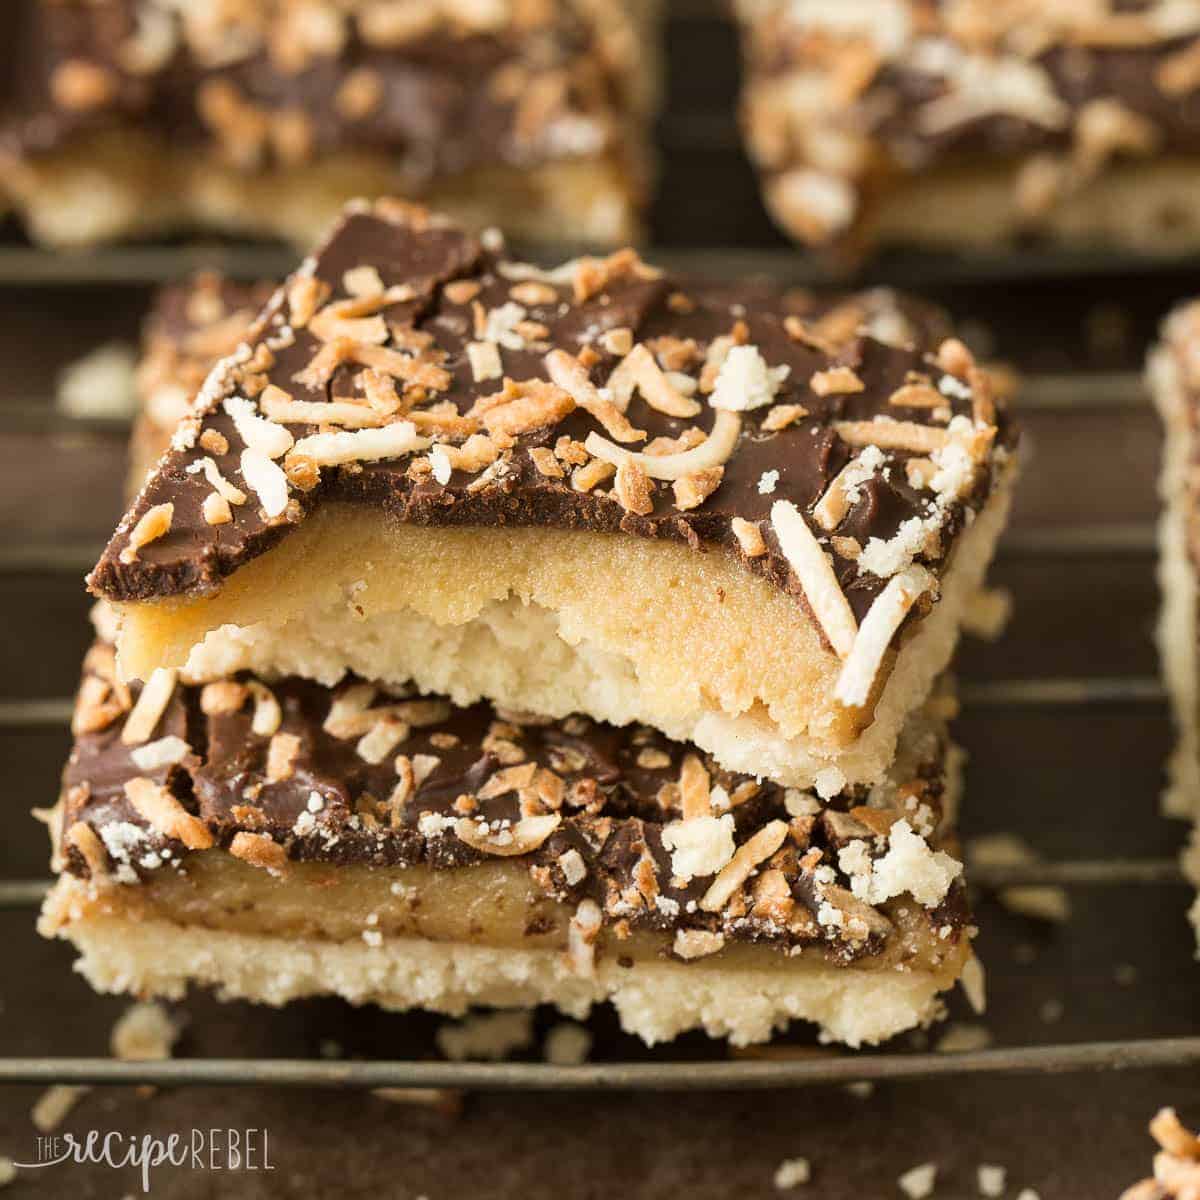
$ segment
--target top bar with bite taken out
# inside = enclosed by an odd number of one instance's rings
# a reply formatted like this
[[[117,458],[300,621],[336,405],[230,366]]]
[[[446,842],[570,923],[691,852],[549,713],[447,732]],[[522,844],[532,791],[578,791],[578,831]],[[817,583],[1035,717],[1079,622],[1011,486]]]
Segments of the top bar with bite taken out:
[[[883,777],[902,724],[951,657],[967,602],[979,585],[1007,513],[1016,433],[983,372],[960,341],[927,336],[934,322],[906,318],[903,305],[878,293],[801,316],[795,301],[765,286],[700,285],[671,278],[627,251],[544,270],[506,258],[499,238],[481,241],[409,204],[354,205],[326,243],[272,298],[236,354],[220,363],[89,578],[92,590],[117,606],[121,671],[142,679],[160,667],[210,679],[246,668],[334,683],[346,673],[554,716],[580,711],[617,724],[639,721],[701,746],[727,767],[826,792]]]

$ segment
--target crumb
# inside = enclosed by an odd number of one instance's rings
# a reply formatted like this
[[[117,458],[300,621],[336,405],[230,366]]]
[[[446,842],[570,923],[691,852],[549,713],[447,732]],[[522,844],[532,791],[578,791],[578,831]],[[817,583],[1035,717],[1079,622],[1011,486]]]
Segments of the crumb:
[[[979,1192],[982,1196],[995,1198],[1003,1195],[1006,1185],[1006,1170],[1003,1166],[991,1165],[979,1165],[977,1172],[977,1179]]]
[[[132,416],[137,406],[135,383],[136,356],[132,347],[124,343],[111,343],[97,348],[63,369],[57,380],[56,405],[59,411],[71,417],[82,419],[120,419]]]
[[[4,1156],[0,1156],[0,1187],[4,1187],[12,1183],[16,1177],[16,1168],[12,1159]]]
[[[458,1090],[434,1088],[393,1088],[385,1087],[372,1090],[372,1095],[387,1102],[433,1108],[449,1117],[458,1117],[462,1112],[463,1094]]]
[[[912,1200],[921,1200],[932,1195],[936,1184],[937,1166],[933,1163],[925,1163],[911,1169],[899,1177],[897,1181],[899,1188]]]
[[[980,587],[971,598],[963,614],[962,625],[964,631],[976,637],[989,642],[997,640],[1009,624],[1013,609],[1013,596],[1009,589]]]
[[[144,1002],[131,1005],[114,1025],[110,1038],[110,1048],[114,1056],[125,1061],[157,1061],[169,1059],[181,1029],[162,1004],[155,1002]]]
[[[1045,886],[1022,886],[1005,888],[999,891],[998,896],[1002,904],[1012,912],[1040,920],[1059,923],[1069,920],[1071,911],[1069,898],[1064,888]],[[1025,866],[1039,862],[1040,858],[1022,838],[1010,833],[998,833],[971,840],[968,847],[968,856],[972,865],[978,867],[996,867]]]
[[[789,1190],[809,1182],[811,1178],[811,1167],[808,1159],[803,1157],[782,1160],[774,1174],[774,1185],[777,1190]]]
[[[529,1047],[533,1042],[532,1015],[529,1011],[501,1011],[469,1017],[459,1022],[442,1024],[437,1030],[435,1037],[438,1048],[446,1058],[456,1061],[475,1060],[499,1061],[507,1058],[515,1051]]]
[[[992,1044],[993,1036],[985,1026],[960,1023],[956,1023],[949,1026],[936,1047],[938,1053],[954,1053],[975,1051],[984,1049]]]
[[[868,1099],[873,1095],[875,1088],[875,1084],[871,1081],[865,1080],[863,1081],[858,1081],[845,1085],[845,1091],[852,1096],[858,1099]]]
[[[44,1092],[35,1103],[31,1112],[31,1120],[37,1130],[44,1134],[54,1131],[70,1113],[76,1104],[90,1089],[84,1085],[53,1085]]]
[[[777,391],[789,373],[789,367],[770,368],[756,347],[749,345],[738,345],[730,348],[717,376],[710,400],[711,406],[737,412],[750,410],[770,405]]]
[[[548,1032],[543,1043],[543,1056],[547,1062],[557,1066],[567,1066],[580,1065],[588,1060],[593,1040],[590,1032],[583,1026],[573,1022],[561,1022],[552,1027]]]

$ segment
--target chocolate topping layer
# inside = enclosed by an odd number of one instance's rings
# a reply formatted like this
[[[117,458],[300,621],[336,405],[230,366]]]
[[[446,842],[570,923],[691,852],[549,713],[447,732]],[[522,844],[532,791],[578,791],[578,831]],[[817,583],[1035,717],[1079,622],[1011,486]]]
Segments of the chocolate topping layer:
[[[683,283],[644,265],[631,250],[542,273],[413,208],[385,202],[350,213],[313,260],[274,297],[250,333],[248,348],[216,369],[170,452],[129,511],[88,582],[96,594],[123,601],[209,593],[242,564],[273,546],[324,500],[365,504],[401,521],[430,525],[535,525],[679,540],[698,550],[722,548],[798,597],[805,595],[776,532],[772,509],[780,500],[796,507],[831,559],[841,588],[860,620],[892,575],[915,560],[939,572],[969,511],[982,505],[1016,435],[981,371],[959,342],[942,341],[936,361],[929,333],[939,323],[919,308],[912,319],[884,293],[825,308],[765,289]],[[215,524],[206,505],[215,490],[205,459],[246,498]],[[838,475],[856,457],[859,467],[832,522],[813,515]]]
[[[249,676],[160,693],[153,726],[143,722],[146,690],[117,683],[111,646],[98,642],[88,656],[75,716],[76,741],[64,775],[60,830],[66,869],[79,876],[134,884],[211,845],[239,853],[238,834],[267,840],[280,850],[250,859],[272,870],[289,861],[460,869],[496,856],[518,858],[544,893],[563,902],[595,901],[608,924],[664,930],[702,930],[736,940],[820,946],[844,961],[878,952],[893,929],[892,900],[909,886],[936,890],[919,898],[926,918],[949,946],[960,936],[968,914],[957,863],[934,848],[947,842],[942,810],[947,743],[943,721],[930,711],[911,726],[889,780],[873,789],[850,789],[829,802],[722,770],[700,753],[644,728],[615,729],[578,716],[551,722],[480,706],[460,710],[439,699],[390,695],[356,680],[333,691],[295,678],[266,685]],[[906,874],[888,874],[901,842]],[[152,791],[153,807],[137,797],[137,787]]]
[[[232,165],[249,170],[275,160],[292,166],[340,149],[386,153],[414,184],[479,165],[507,162],[516,166],[619,149],[622,115],[637,106],[638,34],[625,5],[539,0],[484,6],[453,1],[403,6],[372,0],[292,5],[263,0],[216,6],[128,0],[22,0],[19,49],[8,86],[0,145],[25,156],[66,148],[80,134],[130,126],[172,142],[214,147]]]

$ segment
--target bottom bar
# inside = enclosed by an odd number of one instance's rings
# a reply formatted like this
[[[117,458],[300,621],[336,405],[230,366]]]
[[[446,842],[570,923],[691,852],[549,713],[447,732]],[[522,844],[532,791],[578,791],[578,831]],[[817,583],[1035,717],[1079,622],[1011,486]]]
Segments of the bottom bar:
[[[952,831],[959,760],[944,727],[954,701],[943,691],[910,721],[888,780],[829,800],[719,769],[697,751],[640,728],[614,729],[577,716],[558,721],[392,693],[358,681],[330,689],[294,678],[267,684],[249,675],[192,687],[161,671],[132,693],[116,680],[111,646],[100,643],[89,653],[74,720],[77,737],[52,825],[61,877],[45,903],[40,929],[77,945],[82,973],[100,990],[178,996],[192,983],[271,1005],[328,992],[358,1003],[459,1013],[473,1004],[515,1006],[548,1003],[578,1017],[599,1001],[612,1002],[625,1029],[653,1044],[696,1027],[740,1045],[765,1039],[793,1018],[817,1023],[826,1038],[860,1046],[929,1022],[941,1013],[938,999],[969,963],[971,926]]]

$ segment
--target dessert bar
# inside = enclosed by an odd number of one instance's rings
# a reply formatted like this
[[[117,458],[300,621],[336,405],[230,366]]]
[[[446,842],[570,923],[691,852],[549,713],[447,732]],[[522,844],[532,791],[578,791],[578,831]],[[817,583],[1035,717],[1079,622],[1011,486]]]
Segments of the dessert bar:
[[[164,666],[212,680],[245,669],[336,684],[347,672],[472,704],[481,699],[562,718],[579,711],[618,725],[640,722],[697,745],[727,767],[834,795],[847,784],[882,780],[902,725],[947,663],[1006,516],[1015,464],[1015,430],[985,373],[958,340],[898,346],[894,307],[872,313],[853,303],[806,320],[770,289],[713,287],[673,279],[627,250],[542,271],[413,206],[384,202],[353,207],[325,245],[273,297],[237,353],[219,364],[89,579],[92,590],[119,610],[119,668],[132,679]]]
[[[243,234],[279,236],[310,246],[350,197],[395,193],[426,200],[475,225],[502,223],[516,235],[533,239],[614,242],[634,236],[648,185],[650,124],[655,94],[654,0],[314,0],[303,5],[251,0],[236,4],[181,4],[171,0],[12,0],[16,51],[0,122],[0,189],[40,241],[66,246],[193,226]]]
[[[880,785],[841,792],[829,801],[719,768],[708,756],[643,727],[619,730],[576,715],[554,722],[480,705],[465,707],[352,679],[332,689],[294,678],[266,682],[249,674],[190,686],[165,669],[128,688],[116,677],[113,647],[101,641],[89,652],[74,717],[75,742],[51,824],[59,880],[45,904],[40,930],[75,943],[83,973],[98,990],[179,996],[190,983],[269,1004],[327,992],[356,1002],[460,1012],[473,1004],[509,1006],[549,1002],[574,1015],[611,1000],[625,1028],[652,1043],[696,1027],[740,1044],[765,1039],[792,1018],[816,1022],[826,1037],[858,1046],[927,1022],[940,1012],[939,996],[969,963],[971,932],[953,827],[959,761],[944,732],[954,701],[942,691],[908,722],[895,760]]]
[[[1170,252],[1200,246],[1200,225],[1193,200],[1200,168],[1200,6],[1168,0],[1097,0],[1085,3],[1007,3],[984,0],[932,3],[921,0],[737,0],[746,61],[743,119],[749,151],[762,173],[766,204],[778,222],[798,240],[855,255],[888,242],[979,249],[1032,235],[1066,243]]]
[[[1160,492],[1164,507],[1159,526],[1159,574],[1164,602],[1158,628],[1160,659],[1175,722],[1177,745],[1170,762],[1166,809],[1172,816],[1197,819],[1197,831],[1184,865],[1200,887],[1200,682],[1198,678],[1197,563],[1200,552],[1200,472],[1196,436],[1197,420],[1200,415],[1200,304],[1194,302],[1178,307],[1165,322],[1161,340],[1149,359],[1149,384],[1166,429]],[[1200,900],[1191,912],[1200,936]]]

